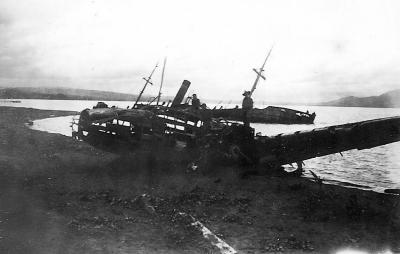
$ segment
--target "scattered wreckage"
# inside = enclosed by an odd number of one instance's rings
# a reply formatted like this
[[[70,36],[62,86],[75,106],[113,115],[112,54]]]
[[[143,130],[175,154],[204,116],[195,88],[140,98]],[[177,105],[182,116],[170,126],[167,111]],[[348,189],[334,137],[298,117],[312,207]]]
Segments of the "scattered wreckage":
[[[272,136],[265,136],[255,133],[254,129],[241,123],[229,121],[223,118],[216,118],[199,110],[190,109],[181,104],[188,87],[188,81],[184,81],[171,106],[151,105],[143,105],[138,108],[125,109],[113,107],[108,107],[105,103],[100,103],[92,109],[86,109],[81,112],[79,119],[74,125],[73,136],[79,139],[94,143],[109,139],[127,142],[136,146],[146,142],[151,142],[159,145],[174,146],[178,145],[190,149],[199,149],[202,156],[222,158],[227,161],[252,165],[259,165],[264,169],[278,169],[287,164],[296,163],[298,167],[294,173],[301,175],[303,161],[309,159],[353,149],[361,150],[400,141],[400,117],[392,117],[326,127],[310,130]]]

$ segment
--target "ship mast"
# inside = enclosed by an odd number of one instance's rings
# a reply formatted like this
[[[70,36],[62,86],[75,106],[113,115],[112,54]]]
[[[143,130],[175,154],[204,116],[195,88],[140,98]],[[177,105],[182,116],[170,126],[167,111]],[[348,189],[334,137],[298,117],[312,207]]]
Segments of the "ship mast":
[[[167,57],[165,57],[164,60],[162,72],[161,77],[161,79],[159,91],[157,98],[157,105],[159,105],[159,103],[161,96],[162,93],[161,92],[164,79],[164,75],[166,63],[167,61]]]
[[[150,85],[154,84],[151,82],[151,78],[154,73],[156,68],[158,67],[158,63],[157,63],[149,76],[150,77],[144,78],[142,78],[146,81],[143,87],[134,104],[133,107],[134,108],[137,104],[141,98],[142,95],[144,91],[148,84],[152,84]]]
[[[257,73],[257,76],[250,92],[250,96],[252,95],[255,90],[260,78],[260,77],[265,80],[266,79],[263,75],[264,68],[267,61],[270,55],[273,48],[272,46],[268,53],[267,58],[266,56],[265,60],[259,70],[258,70],[254,68],[253,67],[253,71]]]

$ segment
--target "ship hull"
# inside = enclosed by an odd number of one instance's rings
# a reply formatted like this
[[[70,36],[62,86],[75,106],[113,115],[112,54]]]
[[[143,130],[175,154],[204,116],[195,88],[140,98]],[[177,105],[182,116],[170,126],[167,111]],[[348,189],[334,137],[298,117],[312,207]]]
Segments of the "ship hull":
[[[269,106],[262,109],[256,108],[249,110],[247,114],[248,121],[254,123],[263,123],[286,124],[313,124],[315,119],[315,114],[311,114],[291,109],[280,107]],[[222,118],[233,121],[243,121],[244,117],[244,113],[242,109],[234,108],[232,109],[214,109],[209,112],[213,117],[218,118]]]

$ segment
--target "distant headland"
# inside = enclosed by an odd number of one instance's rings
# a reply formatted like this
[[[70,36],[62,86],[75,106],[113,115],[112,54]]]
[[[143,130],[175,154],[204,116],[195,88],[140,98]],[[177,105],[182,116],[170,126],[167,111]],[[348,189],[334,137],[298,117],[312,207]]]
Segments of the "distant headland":
[[[138,95],[103,91],[79,89],[65,88],[37,87],[17,87],[15,88],[0,88],[0,99],[37,99],[60,100],[93,100],[116,101],[135,101]],[[149,96],[144,96],[142,97],[145,101],[150,98]]]
[[[316,104],[316,105],[327,106],[353,107],[362,107],[385,108],[400,108],[400,89],[396,89],[398,90],[393,90],[382,94],[378,96],[360,97],[351,96],[345,97],[335,100]]]

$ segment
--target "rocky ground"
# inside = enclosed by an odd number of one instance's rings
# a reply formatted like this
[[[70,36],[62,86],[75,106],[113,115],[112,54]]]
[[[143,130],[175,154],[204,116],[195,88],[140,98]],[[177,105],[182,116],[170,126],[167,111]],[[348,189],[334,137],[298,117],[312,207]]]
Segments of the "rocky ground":
[[[205,170],[201,168],[194,170],[188,166],[193,159],[190,154],[160,147],[138,147],[134,149],[100,149],[58,134],[52,134],[29,129],[25,124],[28,120],[72,114],[71,112],[53,111],[6,107],[0,107],[0,253],[220,253],[201,233],[178,213],[190,214],[240,253],[335,253],[338,249],[351,248],[376,252],[386,250],[400,251],[400,209],[398,196],[314,183],[306,179],[290,177],[258,176],[240,177],[243,168],[213,165]]]

